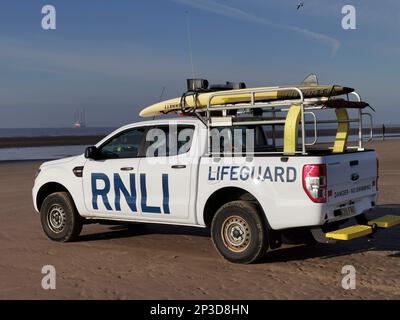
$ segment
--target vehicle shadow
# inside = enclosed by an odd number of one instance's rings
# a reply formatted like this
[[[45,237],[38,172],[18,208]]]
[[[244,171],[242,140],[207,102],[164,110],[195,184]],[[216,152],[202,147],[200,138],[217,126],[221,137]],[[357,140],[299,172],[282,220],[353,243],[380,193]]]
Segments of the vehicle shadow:
[[[347,255],[372,251],[395,251],[395,253],[389,254],[388,257],[400,257],[400,225],[384,230],[379,230],[378,233],[370,237],[363,237],[359,239],[355,239],[350,241],[338,241],[333,244],[316,244],[310,245],[284,246],[268,253],[264,259],[259,263],[285,262],[310,259],[315,258],[328,259]],[[370,220],[379,217],[386,215],[400,215],[400,204],[387,204],[378,206],[366,215]]]
[[[395,251],[388,257],[400,257],[400,225],[386,230],[381,230],[371,238],[365,237],[349,241],[338,242],[334,244],[292,245],[284,245],[280,248],[270,251],[260,263],[285,262],[317,258],[326,259],[370,251]],[[197,237],[210,237],[210,230],[201,228],[152,224],[125,224],[123,225],[109,225],[107,231],[85,234],[78,238],[77,242],[94,241],[139,237],[145,235],[181,235]],[[388,204],[378,206],[366,216],[370,219],[385,215],[400,215],[400,204]]]
[[[210,237],[210,231],[207,229],[192,227],[186,227],[169,225],[147,224],[141,224],[132,224],[112,225],[108,226],[108,231],[104,232],[93,233],[81,235],[76,242],[95,241],[126,238],[135,237],[146,235],[157,234],[183,235],[205,237]]]

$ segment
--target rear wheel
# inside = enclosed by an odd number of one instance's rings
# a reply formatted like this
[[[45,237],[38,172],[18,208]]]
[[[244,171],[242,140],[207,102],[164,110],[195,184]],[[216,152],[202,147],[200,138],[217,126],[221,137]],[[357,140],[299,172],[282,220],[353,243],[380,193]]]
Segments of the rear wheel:
[[[252,263],[262,258],[268,249],[267,231],[265,227],[258,208],[256,205],[248,201],[234,201],[226,204],[218,210],[213,219],[211,229],[212,238],[215,246],[220,254],[226,259],[231,262],[238,263]]]
[[[77,211],[70,195],[65,192],[59,192],[49,195],[44,201],[40,211],[40,215],[42,227],[46,235],[52,240],[62,242],[69,242],[75,240],[79,235],[82,229],[83,220]]]

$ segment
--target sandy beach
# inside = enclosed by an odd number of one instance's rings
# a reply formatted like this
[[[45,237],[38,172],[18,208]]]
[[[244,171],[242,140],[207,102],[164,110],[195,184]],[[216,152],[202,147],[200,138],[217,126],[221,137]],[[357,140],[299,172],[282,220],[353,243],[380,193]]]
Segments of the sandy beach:
[[[31,191],[35,172],[40,163],[35,162],[0,163],[0,219],[2,227],[0,231],[0,299],[207,299],[373,299],[400,298],[400,226],[378,233],[374,239],[363,238],[334,245],[298,246],[287,245],[270,253],[263,262],[253,265],[233,265],[220,258],[213,246],[207,230],[188,228],[160,226],[111,226],[89,225],[85,227],[78,242],[65,244],[50,242],[42,232],[38,216],[33,209]],[[369,216],[385,214],[400,214],[400,141],[393,140],[371,144],[378,151],[380,162],[380,196],[377,209]],[[41,270],[44,265],[54,265],[57,272],[57,290],[44,291],[41,286],[42,275]],[[342,269],[344,265],[353,265],[357,272],[357,290],[345,290],[341,287]]]

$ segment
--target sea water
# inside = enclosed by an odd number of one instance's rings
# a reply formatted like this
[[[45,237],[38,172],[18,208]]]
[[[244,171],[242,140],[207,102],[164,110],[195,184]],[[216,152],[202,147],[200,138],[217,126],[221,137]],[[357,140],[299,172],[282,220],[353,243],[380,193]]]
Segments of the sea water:
[[[58,159],[76,155],[83,154],[85,149],[88,146],[80,145],[75,145],[73,146],[60,146],[38,147],[10,148],[0,148],[0,161],[9,161],[32,160],[43,160]]]

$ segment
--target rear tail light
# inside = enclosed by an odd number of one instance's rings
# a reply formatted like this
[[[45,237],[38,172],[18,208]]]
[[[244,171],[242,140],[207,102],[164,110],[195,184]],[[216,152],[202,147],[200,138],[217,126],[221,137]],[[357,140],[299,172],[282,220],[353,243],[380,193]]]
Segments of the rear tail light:
[[[325,203],[327,200],[327,172],[325,164],[310,164],[308,165],[304,165],[303,170],[302,180],[303,184],[303,188],[306,193],[311,200],[316,203]]]

